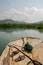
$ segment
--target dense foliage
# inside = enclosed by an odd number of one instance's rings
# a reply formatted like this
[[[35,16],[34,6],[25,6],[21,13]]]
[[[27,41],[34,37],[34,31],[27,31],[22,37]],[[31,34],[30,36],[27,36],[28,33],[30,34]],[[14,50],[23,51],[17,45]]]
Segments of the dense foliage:
[[[7,23],[9,24],[0,24],[0,28],[33,28],[34,30],[34,28],[38,29],[42,28],[43,30],[43,24],[15,24],[11,23],[13,24]]]
[[[0,28],[5,29],[13,29],[11,28],[15,29],[17,28],[28,29],[38,29],[39,31],[43,31],[43,23],[35,24],[18,24],[10,23],[12,24],[8,23],[6,24],[0,24]]]

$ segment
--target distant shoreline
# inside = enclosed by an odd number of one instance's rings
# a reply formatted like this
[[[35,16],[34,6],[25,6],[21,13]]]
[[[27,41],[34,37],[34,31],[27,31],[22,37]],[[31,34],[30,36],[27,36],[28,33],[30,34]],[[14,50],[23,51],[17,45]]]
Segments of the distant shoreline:
[[[8,23],[7,24],[3,23],[5,24],[0,24],[0,29],[14,29],[18,28],[23,29],[36,29],[40,31],[41,32],[42,31],[43,33],[43,24],[20,24]]]
[[[7,23],[3,23],[1,24],[0,22],[0,28],[29,28],[27,29],[32,28],[39,29],[43,29],[43,24],[21,24],[9,23],[5,24]]]

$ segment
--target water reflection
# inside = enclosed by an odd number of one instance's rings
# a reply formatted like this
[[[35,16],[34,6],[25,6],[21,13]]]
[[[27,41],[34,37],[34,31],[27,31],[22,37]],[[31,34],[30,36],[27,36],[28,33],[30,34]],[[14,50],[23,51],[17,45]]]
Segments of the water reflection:
[[[14,31],[23,31],[27,29],[0,29],[0,32],[12,33]]]

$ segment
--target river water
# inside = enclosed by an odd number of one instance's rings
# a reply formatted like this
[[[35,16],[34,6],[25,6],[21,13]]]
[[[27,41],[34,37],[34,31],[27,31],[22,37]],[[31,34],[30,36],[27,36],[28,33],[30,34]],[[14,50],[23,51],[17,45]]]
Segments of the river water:
[[[3,29],[3,31],[1,28],[0,33],[0,54],[1,54],[8,43],[15,40],[19,39],[23,37],[32,37],[39,38],[43,40],[43,32],[39,32],[38,30],[30,29],[8,29],[10,30],[6,29],[8,30]]]

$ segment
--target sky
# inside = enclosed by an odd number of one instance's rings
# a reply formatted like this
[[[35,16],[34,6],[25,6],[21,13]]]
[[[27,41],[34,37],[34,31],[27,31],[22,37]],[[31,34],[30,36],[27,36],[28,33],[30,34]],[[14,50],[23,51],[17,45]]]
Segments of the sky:
[[[33,23],[38,22],[42,20],[43,20],[43,0],[0,0],[0,20],[7,19],[12,19],[18,21],[24,21],[28,23]]]

